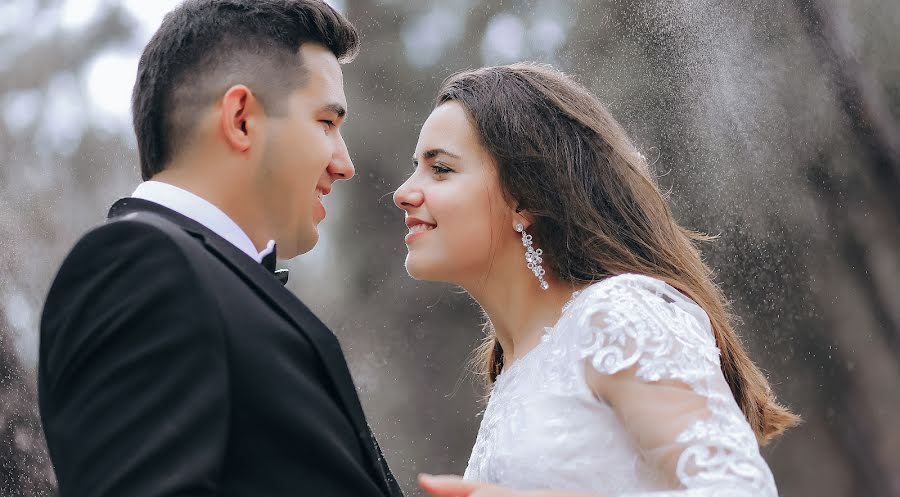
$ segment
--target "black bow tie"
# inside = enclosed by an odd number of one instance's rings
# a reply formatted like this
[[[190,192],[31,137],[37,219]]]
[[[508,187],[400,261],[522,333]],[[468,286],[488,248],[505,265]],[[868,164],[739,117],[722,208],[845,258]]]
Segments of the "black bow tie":
[[[286,269],[276,269],[276,250],[274,247],[273,250],[262,259],[261,263],[268,271],[272,272],[277,279],[285,286],[289,277],[289,271]]]

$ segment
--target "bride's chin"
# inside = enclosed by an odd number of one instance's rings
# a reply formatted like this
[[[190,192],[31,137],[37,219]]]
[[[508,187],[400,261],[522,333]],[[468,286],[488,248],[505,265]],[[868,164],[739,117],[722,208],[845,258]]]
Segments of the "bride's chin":
[[[416,280],[425,281],[444,281],[436,274],[437,272],[433,264],[430,264],[423,261],[417,261],[415,257],[408,255],[405,266],[409,276]]]
[[[407,272],[410,277],[416,280],[425,281],[430,280],[426,275],[427,273],[423,271],[415,265],[407,262],[406,267]]]

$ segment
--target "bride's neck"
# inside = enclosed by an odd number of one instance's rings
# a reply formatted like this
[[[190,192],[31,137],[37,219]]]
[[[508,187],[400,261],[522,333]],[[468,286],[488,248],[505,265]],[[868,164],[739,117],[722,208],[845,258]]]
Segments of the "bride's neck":
[[[538,343],[546,327],[552,327],[560,318],[563,306],[571,297],[573,292],[579,289],[568,283],[563,283],[547,274],[545,278],[550,285],[548,290],[542,290],[533,274],[523,264],[521,270],[517,269],[494,273],[491,278],[480,282],[475,288],[465,288],[484,309],[492,324],[498,340],[504,352],[504,362],[508,365],[526,354]]]

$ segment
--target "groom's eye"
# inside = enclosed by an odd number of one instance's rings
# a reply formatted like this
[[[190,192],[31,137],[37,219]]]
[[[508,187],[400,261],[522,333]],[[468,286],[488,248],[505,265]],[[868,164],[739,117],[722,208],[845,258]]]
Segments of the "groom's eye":
[[[334,127],[334,121],[328,120],[321,120],[320,122],[325,124],[326,125],[326,129],[330,130],[331,129]]]

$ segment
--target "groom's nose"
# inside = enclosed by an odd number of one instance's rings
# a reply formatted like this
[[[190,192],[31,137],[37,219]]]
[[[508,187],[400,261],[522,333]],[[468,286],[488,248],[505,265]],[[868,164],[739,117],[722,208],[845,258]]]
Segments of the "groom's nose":
[[[419,188],[416,188],[412,181],[414,177],[410,177],[407,181],[402,184],[394,193],[393,198],[395,205],[399,208],[404,210],[421,206],[424,200],[424,196]]]
[[[328,174],[333,178],[333,181],[348,180],[352,178],[355,174],[355,168],[346,145],[346,144],[341,136],[333,157],[327,169]]]

